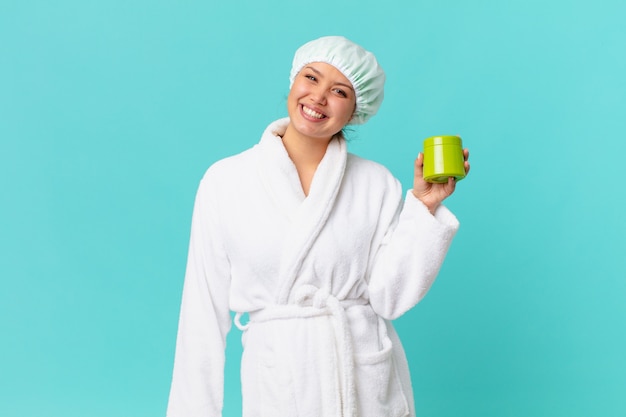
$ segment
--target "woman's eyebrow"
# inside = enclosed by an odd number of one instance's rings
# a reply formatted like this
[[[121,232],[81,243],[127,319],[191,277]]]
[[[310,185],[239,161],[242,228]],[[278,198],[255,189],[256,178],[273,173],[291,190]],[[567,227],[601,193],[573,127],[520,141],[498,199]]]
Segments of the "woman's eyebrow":
[[[311,66],[307,66],[306,69],[309,69],[314,72],[318,75],[323,75],[320,71],[315,68]]]
[[[349,89],[354,91],[354,89],[351,85],[343,83],[335,83],[338,85],[343,86],[347,88],[349,88]]]

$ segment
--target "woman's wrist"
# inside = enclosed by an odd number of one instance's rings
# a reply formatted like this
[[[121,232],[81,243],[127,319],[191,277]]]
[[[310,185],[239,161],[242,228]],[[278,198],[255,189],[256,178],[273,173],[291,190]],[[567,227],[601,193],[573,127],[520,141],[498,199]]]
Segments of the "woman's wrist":
[[[430,213],[434,215],[437,209],[441,203],[440,201],[430,201],[417,193],[416,192],[414,188],[412,191],[414,197],[418,199],[420,202],[426,206]]]

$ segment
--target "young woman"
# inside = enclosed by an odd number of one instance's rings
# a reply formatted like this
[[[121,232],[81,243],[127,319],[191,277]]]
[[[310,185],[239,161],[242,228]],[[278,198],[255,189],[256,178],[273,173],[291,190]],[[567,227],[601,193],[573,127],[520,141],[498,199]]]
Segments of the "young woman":
[[[422,179],[422,154],[415,160],[413,188],[404,195],[400,184],[385,167],[347,152],[342,130],[348,124],[362,124],[377,112],[383,98],[384,73],[373,55],[344,37],[324,37],[305,44],[296,52],[291,73],[291,87],[287,103],[288,117],[271,123],[256,146],[240,154],[215,163],[207,171],[200,184],[195,203],[168,412],[169,417],[222,416],[225,343],[231,324],[230,310],[236,313],[234,322],[243,332],[244,351],[241,366],[244,417],[398,417],[415,415],[407,360],[391,322],[419,302],[432,285],[458,226],[457,218],[440,203],[456,189],[453,178],[445,184],[429,184]],[[241,318],[248,313],[246,324]]]

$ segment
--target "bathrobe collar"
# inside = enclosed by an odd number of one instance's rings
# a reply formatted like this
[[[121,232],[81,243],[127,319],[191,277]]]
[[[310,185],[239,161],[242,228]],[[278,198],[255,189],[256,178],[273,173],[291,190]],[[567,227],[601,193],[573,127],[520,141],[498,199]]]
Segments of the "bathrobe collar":
[[[325,223],[333,206],[344,175],[347,157],[346,145],[344,138],[334,138],[329,144],[327,150],[314,175],[308,196],[304,195],[296,168],[288,155],[281,138],[289,123],[289,119],[285,118],[276,121],[269,125],[263,134],[260,143],[259,173],[267,193],[274,202],[277,209],[283,212],[291,221],[291,230],[284,245],[280,271],[280,286],[277,296],[277,303],[283,304],[288,302],[303,261]]]

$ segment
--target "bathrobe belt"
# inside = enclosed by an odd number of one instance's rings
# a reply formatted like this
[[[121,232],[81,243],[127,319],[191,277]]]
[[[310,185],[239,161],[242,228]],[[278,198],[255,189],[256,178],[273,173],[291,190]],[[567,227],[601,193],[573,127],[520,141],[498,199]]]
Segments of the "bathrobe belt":
[[[252,323],[283,319],[319,317],[325,315],[332,315],[335,331],[342,384],[341,388],[342,412],[342,417],[356,417],[356,396],[354,377],[354,350],[347,317],[345,310],[350,307],[357,305],[366,305],[368,300],[358,299],[339,300],[327,291],[311,285],[304,285],[295,290],[295,304],[276,305],[249,313],[250,321],[243,326],[241,322],[242,313],[236,313],[234,323],[240,330],[245,331]]]

